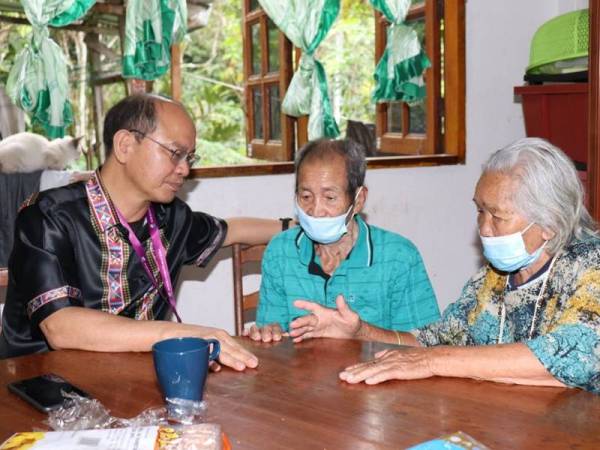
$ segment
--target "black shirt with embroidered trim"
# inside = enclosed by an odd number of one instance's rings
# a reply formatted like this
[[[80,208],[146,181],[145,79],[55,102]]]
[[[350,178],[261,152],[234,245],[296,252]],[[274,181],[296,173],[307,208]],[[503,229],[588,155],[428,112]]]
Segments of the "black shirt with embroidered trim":
[[[17,217],[14,246],[9,262],[9,280],[0,336],[0,359],[50,350],[39,326],[40,322],[53,313],[67,306],[81,306],[137,319],[160,320],[167,319],[170,312],[168,301],[159,295],[147,275],[140,260],[129,243],[127,231],[118,221],[110,199],[103,189],[98,173],[90,181],[78,183],[40,193],[33,203],[22,209]],[[174,287],[183,264],[206,265],[222,244],[228,231],[225,221],[200,212],[194,212],[180,199],[176,198],[170,204],[153,204],[163,243],[167,251],[167,262]],[[148,227],[141,221],[132,225],[144,247],[156,278],[162,283],[154,258]],[[94,198],[90,193],[90,186],[101,193]],[[105,207],[94,212],[95,204]],[[100,222],[112,220],[112,226]]]

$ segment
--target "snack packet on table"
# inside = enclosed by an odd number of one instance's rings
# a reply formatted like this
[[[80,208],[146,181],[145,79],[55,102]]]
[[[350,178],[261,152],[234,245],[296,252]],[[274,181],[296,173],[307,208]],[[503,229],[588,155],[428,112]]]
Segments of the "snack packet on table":
[[[439,438],[416,445],[409,448],[406,450],[489,450],[489,448],[480,443],[470,436],[462,431],[458,431],[449,435],[443,436]]]

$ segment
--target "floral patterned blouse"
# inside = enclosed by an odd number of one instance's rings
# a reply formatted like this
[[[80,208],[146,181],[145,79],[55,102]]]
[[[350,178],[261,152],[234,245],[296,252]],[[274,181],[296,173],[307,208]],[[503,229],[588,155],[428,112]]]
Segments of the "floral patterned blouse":
[[[507,288],[507,275],[496,272],[488,265],[479,270],[466,284],[459,299],[447,307],[441,319],[416,331],[417,340],[424,346],[447,345],[478,345],[497,344],[500,332],[501,303],[505,301],[505,322],[502,343],[524,342],[554,377],[569,386],[577,387],[600,394],[600,238],[591,237],[584,240],[574,240],[559,253],[553,266],[543,274],[516,288]],[[546,276],[548,280],[539,302],[535,323],[531,332],[536,302]]]

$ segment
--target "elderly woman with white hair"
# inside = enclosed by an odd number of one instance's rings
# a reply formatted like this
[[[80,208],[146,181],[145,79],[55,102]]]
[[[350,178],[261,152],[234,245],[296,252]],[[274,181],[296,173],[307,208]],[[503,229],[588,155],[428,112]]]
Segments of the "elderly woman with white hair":
[[[600,394],[600,243],[596,225],[583,204],[584,193],[573,164],[561,150],[543,140],[530,138],[520,140],[494,153],[485,165],[475,190],[474,201],[477,208],[479,232],[485,257],[489,263],[480,269],[466,284],[459,299],[448,307],[440,320],[409,333],[388,332],[381,335],[383,341],[405,344],[407,347],[379,352],[374,360],[350,366],[340,373],[340,378],[350,383],[376,384],[391,379],[417,379],[435,376],[464,377],[501,382],[534,385],[579,387]],[[323,328],[345,330],[348,337],[356,337],[360,331],[360,319],[350,310],[313,314],[305,325],[314,327],[305,337],[322,335],[318,330]]]

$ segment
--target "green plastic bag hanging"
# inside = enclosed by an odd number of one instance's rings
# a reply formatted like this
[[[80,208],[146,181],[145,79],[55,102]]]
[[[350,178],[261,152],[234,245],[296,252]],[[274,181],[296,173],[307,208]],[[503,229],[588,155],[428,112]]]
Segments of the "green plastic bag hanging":
[[[282,111],[287,114],[296,117],[309,114],[308,131],[308,138],[312,140],[322,137],[337,137],[340,133],[336,122],[333,116],[333,111],[329,96],[326,74],[322,64],[314,57],[314,53],[327,34],[338,15],[340,7],[340,0],[308,0],[300,2],[293,0],[258,0],[261,6],[269,17],[294,45],[302,50],[302,54],[298,69],[294,74],[282,104]]]
[[[63,8],[61,13],[55,16],[49,21],[49,25],[55,27],[62,27],[82,18],[96,2],[96,0],[68,0],[60,3]]]
[[[170,66],[170,47],[173,42],[180,42],[184,37],[187,30],[187,3],[183,0],[130,0],[127,4],[125,37],[123,59],[122,64],[124,77],[153,80],[167,72]]]
[[[50,0],[44,1],[22,0],[22,4],[27,17],[32,26],[31,41],[17,55],[8,77],[6,91],[14,103],[31,115],[32,121],[41,124],[49,138],[63,137],[67,126],[73,122],[72,109],[69,100],[68,63],[60,47],[49,37],[48,24],[63,26],[83,16],[95,2],[95,0]]]
[[[411,0],[370,0],[372,5],[383,14],[390,23],[387,34],[387,42],[385,50],[375,70],[374,76],[376,84],[372,99],[377,102],[396,101],[405,101],[409,103],[415,103],[420,101],[426,96],[426,92],[423,80],[423,73],[431,64],[427,56],[422,49],[416,31],[403,23],[411,5]]]
[[[43,32],[34,33],[33,41],[17,55],[7,81],[7,91],[13,102],[31,116],[32,122],[41,124],[47,136],[51,139],[64,136],[66,127],[74,122],[71,105],[68,100],[69,90],[67,68],[68,64],[60,47],[52,40],[44,36]],[[46,35],[48,30],[44,28]]]

